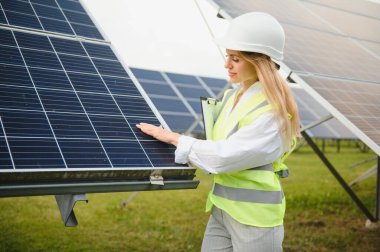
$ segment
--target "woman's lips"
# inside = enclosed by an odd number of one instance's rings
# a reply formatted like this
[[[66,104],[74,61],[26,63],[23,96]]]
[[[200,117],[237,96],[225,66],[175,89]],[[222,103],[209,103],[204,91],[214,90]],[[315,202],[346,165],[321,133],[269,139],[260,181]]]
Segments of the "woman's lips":
[[[236,75],[236,73],[228,72],[229,77],[234,77],[232,76]]]

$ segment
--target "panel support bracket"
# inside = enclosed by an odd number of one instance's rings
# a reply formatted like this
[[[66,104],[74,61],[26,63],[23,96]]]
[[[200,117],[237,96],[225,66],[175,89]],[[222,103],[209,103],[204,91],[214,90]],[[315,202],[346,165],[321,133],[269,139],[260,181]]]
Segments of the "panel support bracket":
[[[347,193],[360,209],[365,216],[367,217],[370,222],[378,222],[379,220],[380,207],[379,203],[380,201],[380,173],[378,171],[377,183],[376,215],[374,216],[368,209],[351,188],[345,181],[339,173],[335,168],[329,161],[327,158],[314,142],[310,136],[304,131],[300,131],[303,137],[313,150],[319,157],[335,178],[340,184]],[[379,168],[380,166],[380,159],[379,157],[378,162]],[[380,167],[378,170],[379,171]]]
[[[55,195],[55,197],[58,207],[60,211],[63,222],[66,227],[73,227],[77,225],[78,223],[73,209],[77,201],[84,201],[87,203],[88,201],[85,194],[67,194],[63,195]]]
[[[164,183],[164,180],[162,176],[160,175],[151,175],[150,178],[150,183],[153,185],[162,185],[163,187]]]

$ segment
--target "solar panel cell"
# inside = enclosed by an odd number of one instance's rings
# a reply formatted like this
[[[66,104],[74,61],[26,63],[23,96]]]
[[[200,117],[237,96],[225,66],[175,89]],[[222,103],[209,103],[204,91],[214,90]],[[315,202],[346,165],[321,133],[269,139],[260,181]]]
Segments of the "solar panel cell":
[[[79,140],[71,139],[58,139],[59,145],[65,159],[68,168],[111,168],[111,164],[100,143],[98,140],[84,139]]]
[[[14,32],[17,42],[20,48],[21,47],[26,48],[43,50],[52,52],[53,50],[48,38],[45,36],[43,36],[31,34],[20,32]]]
[[[30,67],[48,68],[49,69],[63,70],[61,65],[55,53],[46,52],[34,50],[26,49],[21,49],[23,56],[27,66]]]
[[[10,64],[19,65],[23,66],[24,64],[19,51],[18,49],[14,47],[4,46],[0,45],[0,63]]]
[[[114,99],[115,99],[119,107],[122,111],[125,116],[136,116],[151,117],[155,117],[153,112],[152,111],[147,109],[149,107],[148,106],[145,100],[141,98],[124,96],[114,95]]]
[[[0,7],[0,24],[8,24],[3,11]]]
[[[114,167],[152,167],[152,166],[143,150],[138,142],[134,141],[118,140],[119,141],[111,140],[102,141],[102,142],[109,156],[112,161]]]
[[[9,11],[5,11],[5,14],[7,18],[9,25],[19,26],[22,27],[31,28],[35,29],[42,30],[42,26],[40,25],[39,21],[36,16],[20,13]]]
[[[105,75],[117,76],[122,77],[129,77],[127,73],[125,71],[123,67],[118,61],[114,61],[97,59],[92,59],[100,74]]]
[[[127,78],[121,78],[113,77],[103,76],[103,79],[112,94],[121,94],[137,96],[141,96],[141,95],[134,83],[133,83],[131,79]]]
[[[45,31],[55,32],[67,34],[74,35],[74,33],[72,29],[68,23],[66,21],[56,20],[48,18],[40,17],[39,19]]]
[[[2,121],[4,128],[7,137],[16,137],[22,139],[26,137],[52,138],[54,137],[45,114],[41,111],[15,111],[2,109],[0,110]]]
[[[32,4],[33,7],[37,15],[37,16],[61,20],[64,21],[66,21],[66,19],[62,12],[58,7],[54,8],[50,6],[43,5],[37,4]]]
[[[55,0],[30,0],[31,3],[35,3],[47,6],[54,7],[58,8],[59,7],[56,2]]]
[[[65,166],[55,140],[51,139],[41,138],[24,138],[20,139],[16,138],[8,138],[9,144],[16,169],[28,169],[65,168]]]
[[[150,95],[161,95],[166,96],[177,97],[172,88],[166,84],[162,83],[153,83],[146,81],[142,81],[140,82],[146,92]]]
[[[40,99],[44,105],[44,107],[46,111],[55,112],[67,112],[80,113],[84,113],[84,111],[75,93],[70,91],[48,90],[39,89],[38,91]]]
[[[169,77],[172,82],[182,84],[189,84],[194,86],[201,87],[201,85],[197,79],[193,76],[189,75],[178,74],[172,73],[166,73],[168,77]]]
[[[0,157],[1,155],[0,162],[0,169],[13,169],[13,165],[11,159],[8,148],[7,143],[4,137],[0,137]],[[0,131],[0,136],[2,133],[2,131]]]
[[[10,30],[6,30],[0,29],[0,44],[3,45],[16,46],[16,43],[14,39],[11,31]]]
[[[136,139],[133,133],[124,117],[120,116],[90,115],[90,119],[96,130],[100,139],[112,139],[125,140],[127,139],[132,140],[136,140]]]
[[[59,138],[86,138],[97,139],[96,134],[88,118],[85,114],[77,114],[59,113],[47,112],[48,117],[54,131],[55,135]]]
[[[90,57],[102,58],[107,59],[113,60],[117,60],[116,56],[115,55],[109,46],[97,44],[83,43],[83,45],[85,48]]]
[[[3,85],[11,85],[21,87],[21,86],[28,87],[33,87],[33,84],[29,77],[28,73],[25,67],[19,66],[14,66],[10,65],[0,64],[0,84]]]
[[[61,53],[73,54],[76,55],[87,56],[87,55],[80,42],[79,41],[69,40],[65,40],[57,38],[53,38],[54,37],[50,38],[50,40],[53,45],[56,52]]]
[[[16,0],[7,0],[5,1],[1,1],[2,8],[7,11],[11,11],[21,13],[32,15],[34,15],[34,12],[29,2],[20,1]]]
[[[99,31],[97,30],[95,26],[82,25],[80,24],[75,23],[71,23],[71,26],[74,30],[77,35],[85,37],[94,38],[103,40],[103,38]]]
[[[38,110],[42,110],[41,106],[36,93],[33,88],[25,88],[10,86],[6,86],[0,85],[0,107],[10,109],[23,109]]]
[[[58,3],[62,9],[74,11],[82,13],[86,13],[85,11],[79,2],[63,0],[57,0]]]
[[[82,72],[87,73],[97,74],[97,72],[92,63],[87,57],[85,57],[70,55],[59,54],[59,57],[66,71]]]
[[[132,68],[132,70],[135,76],[140,80],[150,80],[159,81],[163,83],[166,83],[166,81],[163,77],[161,73],[157,71],[148,70],[136,68]]]
[[[72,87],[66,75],[63,71],[51,70],[45,69],[33,68],[29,67],[29,73],[30,73],[33,80],[33,82],[37,88],[62,89],[60,90],[72,90]],[[12,76],[15,78],[17,77]]]
[[[81,91],[91,92],[104,93],[108,93],[108,91],[99,75],[86,74],[82,74],[78,73],[69,72],[67,73],[70,79],[72,84],[76,90]]]
[[[94,24],[90,18],[87,14],[74,12],[65,10],[63,10],[64,13],[67,19],[71,22],[88,25],[90,26],[94,26]]]
[[[120,115],[120,112],[121,113],[113,99],[111,95],[101,94],[93,94],[78,92],[78,94],[83,105],[87,113],[94,114],[115,115]]]

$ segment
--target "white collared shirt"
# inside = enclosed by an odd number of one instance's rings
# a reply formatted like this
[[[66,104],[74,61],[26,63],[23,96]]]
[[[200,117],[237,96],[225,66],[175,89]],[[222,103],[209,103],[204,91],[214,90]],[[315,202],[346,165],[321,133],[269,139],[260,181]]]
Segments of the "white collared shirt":
[[[217,174],[247,169],[264,165],[278,160],[285,151],[280,131],[276,123],[273,113],[268,112],[260,116],[250,124],[240,129],[236,132],[232,134],[226,139],[218,141],[204,140],[200,140],[195,138],[182,135],[179,140],[175,154],[175,162],[184,164],[189,162],[198,167],[207,173]],[[245,91],[236,105],[234,109],[238,107],[251,97],[260,92],[262,88],[260,83],[256,82]],[[229,116],[232,110],[232,104],[227,111],[226,117]]]

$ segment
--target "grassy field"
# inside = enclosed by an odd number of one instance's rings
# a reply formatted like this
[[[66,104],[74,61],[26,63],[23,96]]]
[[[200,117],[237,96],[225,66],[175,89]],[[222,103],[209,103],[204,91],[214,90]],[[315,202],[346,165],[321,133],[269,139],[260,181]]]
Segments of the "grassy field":
[[[122,204],[132,193],[87,194],[90,203],[80,203],[74,208],[80,225],[73,228],[65,228],[62,223],[58,209],[53,196],[7,198],[0,198],[0,251],[166,251],[199,251],[204,229],[209,216],[203,212],[206,197],[212,180],[198,171],[198,178],[201,182],[197,190],[192,190],[139,192],[127,208]],[[285,221],[285,230],[284,251],[380,251],[380,229],[370,230],[364,227],[366,218],[308,146],[304,146],[291,156],[288,161],[292,176],[282,181],[287,198],[287,211]],[[352,144],[344,143],[339,154],[333,146],[327,146],[326,155],[343,175],[348,182],[373,165],[375,161],[359,167],[348,168],[349,164],[374,156],[372,152],[362,153]],[[375,178],[373,177],[353,188],[374,212],[375,200]]]

